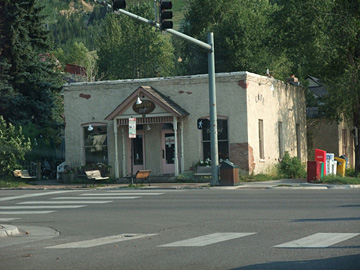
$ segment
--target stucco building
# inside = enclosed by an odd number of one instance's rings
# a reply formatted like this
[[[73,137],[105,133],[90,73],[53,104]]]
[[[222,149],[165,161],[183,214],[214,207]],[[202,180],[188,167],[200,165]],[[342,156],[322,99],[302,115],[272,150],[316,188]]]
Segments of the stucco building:
[[[65,132],[66,150],[65,155],[66,163],[70,165],[81,165],[100,162],[112,166],[111,175],[117,178],[127,176],[141,169],[152,169],[151,176],[170,175],[178,175],[194,166],[198,161],[210,158],[209,109],[209,88],[207,75],[197,75],[179,77],[108,81],[68,84],[64,86],[64,100],[66,124]],[[247,174],[264,172],[279,161],[285,151],[306,161],[306,110],[304,89],[269,77],[246,72],[216,74],[218,137],[219,159],[228,159],[240,167],[240,173]],[[136,118],[136,126],[133,122],[130,118]]]
[[[354,168],[355,166],[355,155],[354,138],[355,132],[352,124],[343,120],[337,124],[336,120],[331,122],[323,116],[317,105],[316,107],[307,107],[307,123],[308,145],[308,159],[314,160],[315,156],[315,149],[321,149],[329,153],[333,153],[335,157],[344,156],[347,158],[348,166]],[[328,93],[326,88],[320,80],[309,75],[307,79],[308,84],[308,88],[313,95],[319,106],[322,105],[323,99]]]

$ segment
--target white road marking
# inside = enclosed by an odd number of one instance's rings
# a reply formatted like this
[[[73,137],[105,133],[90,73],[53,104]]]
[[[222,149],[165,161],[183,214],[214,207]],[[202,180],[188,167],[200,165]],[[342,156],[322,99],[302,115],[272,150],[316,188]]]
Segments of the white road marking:
[[[139,198],[140,197],[131,197],[127,196],[125,197],[60,197],[52,198],[52,200],[105,200],[103,199],[108,200],[108,199],[115,200],[117,199],[122,200],[127,200]]]
[[[8,210],[25,209],[64,209],[69,208],[67,209],[74,208],[79,208],[87,206],[85,205],[36,205],[34,206],[1,206],[0,209],[3,210]]]
[[[199,247],[208,245],[224,241],[230,240],[255,234],[256,233],[213,233],[215,234],[211,234],[193,238],[181,241],[179,241],[163,245],[158,246],[160,247]]]
[[[0,211],[0,214],[3,215],[11,215],[15,214],[14,215],[18,214],[22,215],[20,214],[46,214],[54,212],[57,212],[55,211]]]
[[[81,194],[81,196],[130,196],[128,195],[135,196],[133,195],[137,196],[160,195],[165,194],[163,193],[91,193],[89,194]]]
[[[73,248],[86,248],[103,245],[119,242],[123,241],[132,240],[153,236],[158,234],[119,234],[121,235],[117,235],[100,238],[82,241],[58,245],[47,247],[46,248],[52,249]]]
[[[46,192],[42,193],[28,194],[16,196],[0,198],[0,201],[5,201],[9,200],[20,199],[34,197],[50,195],[62,193],[71,192],[75,192],[78,190],[67,190],[65,191],[60,191]]]
[[[136,193],[140,191],[138,190],[104,190],[107,192],[117,193],[121,192],[126,193]],[[173,192],[183,192],[186,190],[180,189],[182,190],[178,189],[168,189],[164,192],[166,193]],[[144,189],[140,190],[145,193],[154,193],[154,190],[148,189],[149,190]]]
[[[318,233],[310,236],[293,241],[278,245],[274,247],[285,248],[325,248],[340,242],[347,240],[356,236],[360,234],[358,233]]]
[[[26,204],[26,205],[31,204],[100,204],[109,203],[113,201],[102,201],[98,200],[94,201],[87,201],[83,200],[79,201],[74,200],[70,201],[31,201],[16,203],[21,205]],[[83,199],[85,198],[80,198]]]
[[[6,221],[10,221],[15,220],[20,218],[0,218],[0,220],[1,222]]]

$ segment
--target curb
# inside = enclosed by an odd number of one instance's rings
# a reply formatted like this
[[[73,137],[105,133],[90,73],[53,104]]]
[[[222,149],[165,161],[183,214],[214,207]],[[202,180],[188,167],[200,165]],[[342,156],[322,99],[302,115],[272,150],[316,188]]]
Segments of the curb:
[[[20,233],[17,227],[10,225],[6,225],[0,224],[0,237],[4,237],[11,236],[15,235],[20,234]]]

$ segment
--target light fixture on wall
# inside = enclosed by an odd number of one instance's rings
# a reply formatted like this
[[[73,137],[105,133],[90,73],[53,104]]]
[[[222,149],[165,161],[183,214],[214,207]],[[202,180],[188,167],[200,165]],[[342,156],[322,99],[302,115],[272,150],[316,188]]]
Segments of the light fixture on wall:
[[[149,124],[147,124],[146,130],[149,131],[151,130],[151,128]]]
[[[93,129],[92,125],[90,124],[89,123],[88,130],[88,131],[92,131]]]
[[[139,96],[137,98],[136,105],[142,104],[142,102]]]

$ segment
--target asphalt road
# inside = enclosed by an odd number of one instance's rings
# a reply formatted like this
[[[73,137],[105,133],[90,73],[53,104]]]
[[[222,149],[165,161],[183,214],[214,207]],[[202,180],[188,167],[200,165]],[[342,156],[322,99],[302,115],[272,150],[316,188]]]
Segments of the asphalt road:
[[[185,269],[346,269],[360,269],[360,189],[295,190],[289,189],[251,190],[231,190],[197,189],[195,190],[152,190],[148,191],[100,190],[67,190],[61,191],[39,190],[0,190],[0,224],[9,224],[17,226],[21,230],[21,235],[0,238],[0,269]]]

